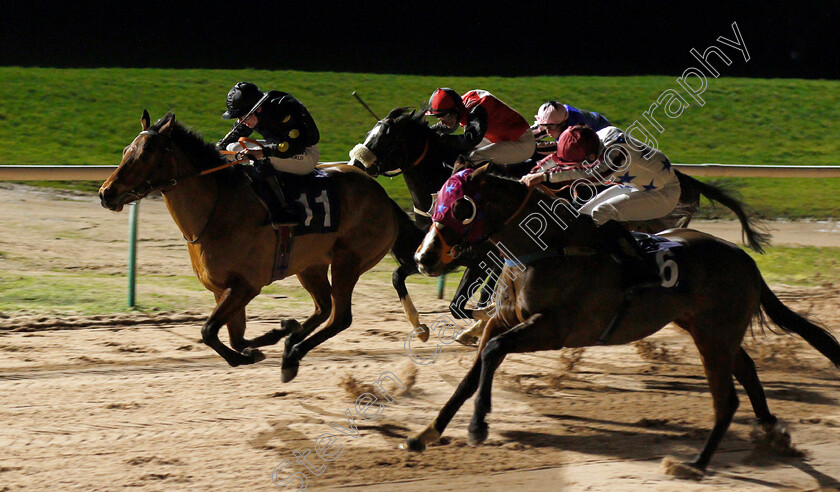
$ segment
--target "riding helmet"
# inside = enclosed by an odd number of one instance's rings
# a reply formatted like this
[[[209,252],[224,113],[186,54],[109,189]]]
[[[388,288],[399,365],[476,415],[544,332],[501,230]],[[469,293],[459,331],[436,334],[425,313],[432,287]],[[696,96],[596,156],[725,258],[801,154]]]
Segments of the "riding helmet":
[[[450,88],[439,88],[434,91],[429,100],[429,108],[425,115],[443,116],[447,114],[460,112],[460,109],[463,108],[463,102],[459,94]]]
[[[232,87],[227,96],[226,112],[222,114],[222,119],[233,119],[238,118],[248,113],[257,103],[262,98],[263,94],[255,84],[248,82],[239,82]]]

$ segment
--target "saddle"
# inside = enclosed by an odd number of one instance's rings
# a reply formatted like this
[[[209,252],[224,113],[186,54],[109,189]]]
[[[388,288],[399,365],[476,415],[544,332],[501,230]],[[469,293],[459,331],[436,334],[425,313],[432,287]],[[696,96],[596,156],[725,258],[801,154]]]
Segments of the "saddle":
[[[297,218],[297,223],[294,227],[294,233],[298,236],[307,234],[335,232],[338,228],[340,216],[340,202],[334,184],[326,172],[316,169],[305,175],[296,175],[278,172],[269,164],[257,164],[240,166],[251,184],[251,188],[260,202],[272,217],[278,217],[285,210],[294,214]]]

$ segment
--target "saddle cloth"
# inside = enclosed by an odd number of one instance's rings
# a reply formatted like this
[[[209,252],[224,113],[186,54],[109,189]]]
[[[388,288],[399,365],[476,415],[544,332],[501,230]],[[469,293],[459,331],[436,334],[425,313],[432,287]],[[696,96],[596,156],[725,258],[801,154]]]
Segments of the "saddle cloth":
[[[316,168],[312,173],[304,175],[294,175],[282,172],[278,176],[282,190],[287,202],[287,206],[297,214],[300,222],[295,226],[294,233],[298,236],[315,233],[327,233],[334,232],[338,229],[340,217],[340,201],[334,184],[326,172]]]
[[[632,231],[631,234],[638,243],[646,256],[649,263],[657,265],[662,282],[661,286],[665,288],[675,288],[686,287],[680,276],[680,265],[683,261],[685,250],[684,245],[656,235]]]

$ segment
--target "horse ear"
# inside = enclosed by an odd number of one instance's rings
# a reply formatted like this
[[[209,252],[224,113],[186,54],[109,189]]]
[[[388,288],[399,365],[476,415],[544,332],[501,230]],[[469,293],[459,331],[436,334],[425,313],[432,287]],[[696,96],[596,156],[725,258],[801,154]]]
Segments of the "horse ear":
[[[144,108],[143,114],[141,118],[141,125],[142,131],[147,131],[150,126],[150,117],[148,111]]]
[[[479,182],[484,179],[485,175],[489,172],[490,165],[491,167],[492,162],[488,162],[488,163],[478,168],[467,177],[467,182]]]
[[[170,134],[175,123],[175,114],[172,112],[168,112],[162,119],[164,123],[158,131],[161,134],[168,135]]]
[[[461,155],[456,161],[453,168],[453,174],[463,170],[469,168],[471,163],[465,156]]]
[[[402,107],[398,107],[391,110],[385,119],[394,119],[406,112],[407,108]]]
[[[492,160],[491,160],[485,165],[486,169],[486,172],[493,174],[504,174],[504,170],[502,166],[498,164],[497,164]]]

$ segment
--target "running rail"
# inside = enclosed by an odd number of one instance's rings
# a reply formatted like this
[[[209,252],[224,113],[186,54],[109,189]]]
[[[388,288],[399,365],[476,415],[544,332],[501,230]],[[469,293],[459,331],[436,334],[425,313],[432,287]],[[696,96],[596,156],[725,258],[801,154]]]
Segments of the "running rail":
[[[719,177],[808,178],[840,178],[840,166],[821,166],[813,165],[791,166],[757,165],[743,165],[708,163],[701,164],[673,164],[673,167],[689,175],[702,177],[715,176]],[[0,165],[0,181],[105,181],[118,166],[106,165],[71,165],[59,166],[37,165]],[[136,235],[138,216],[138,207],[136,203],[129,207],[129,244],[127,305],[131,308],[135,307],[136,251]],[[438,278],[438,297],[443,299],[444,275]],[[325,164],[340,164],[344,162],[326,162]]]

